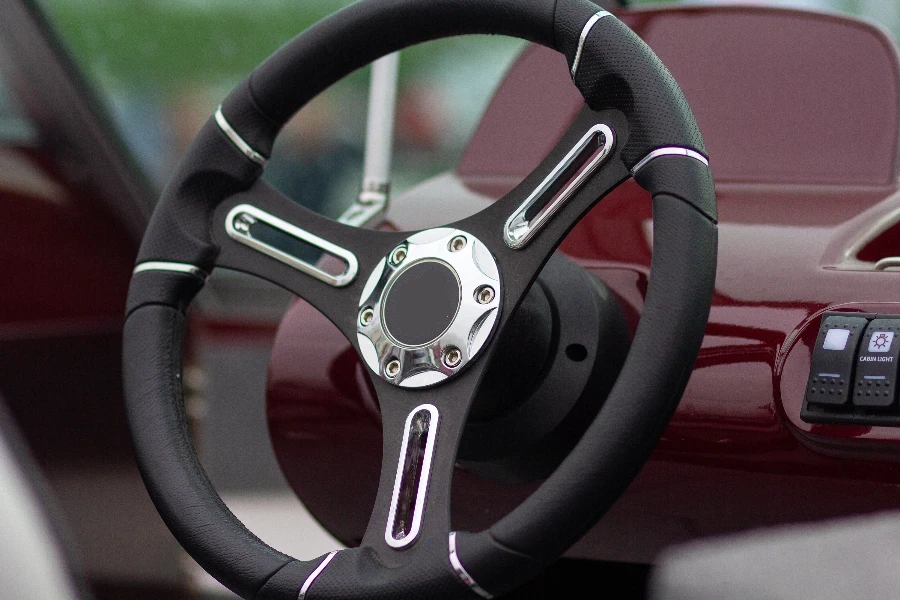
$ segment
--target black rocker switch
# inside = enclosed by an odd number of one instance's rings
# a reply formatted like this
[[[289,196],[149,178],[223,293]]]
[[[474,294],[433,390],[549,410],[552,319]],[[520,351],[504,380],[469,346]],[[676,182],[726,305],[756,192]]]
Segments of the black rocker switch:
[[[898,357],[900,357],[900,319],[877,319],[870,322],[863,336],[858,355],[854,387],[852,397],[853,405],[869,407],[888,407],[893,405],[896,397],[898,366]]]
[[[860,339],[868,323],[867,318],[836,316],[832,315],[823,319],[812,355],[811,370],[807,385],[806,398],[807,402],[813,404],[842,405],[847,403],[849,398],[849,390],[853,383],[853,370]]]

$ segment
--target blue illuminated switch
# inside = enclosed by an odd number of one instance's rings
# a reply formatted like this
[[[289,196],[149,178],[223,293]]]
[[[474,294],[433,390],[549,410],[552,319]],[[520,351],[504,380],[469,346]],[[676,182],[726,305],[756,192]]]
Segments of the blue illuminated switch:
[[[869,321],[865,318],[833,315],[823,319],[812,354],[811,367],[806,393],[806,399],[810,404],[841,405],[848,403],[853,380],[853,372],[856,360],[856,353]]]
[[[857,358],[856,373],[852,397],[854,405],[870,407],[889,407],[895,403],[898,371],[898,357],[900,357],[900,319],[877,319],[870,322],[864,334]]]

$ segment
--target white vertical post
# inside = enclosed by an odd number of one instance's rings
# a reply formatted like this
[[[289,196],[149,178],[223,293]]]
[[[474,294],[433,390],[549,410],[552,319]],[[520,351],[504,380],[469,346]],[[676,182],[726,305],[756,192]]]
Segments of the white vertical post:
[[[394,125],[397,97],[399,62],[399,53],[394,53],[378,59],[372,64],[365,146],[362,189],[358,200],[339,218],[341,222],[360,227],[386,208],[390,190],[390,170],[393,151]]]
[[[394,125],[397,96],[399,61],[399,53],[393,53],[382,58],[373,63],[371,77],[364,165],[364,190],[368,184],[384,185],[390,182],[390,170],[393,147]]]

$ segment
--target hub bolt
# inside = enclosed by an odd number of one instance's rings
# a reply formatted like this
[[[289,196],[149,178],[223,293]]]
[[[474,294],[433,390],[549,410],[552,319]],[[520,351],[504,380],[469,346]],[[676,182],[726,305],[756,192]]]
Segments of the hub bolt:
[[[399,374],[401,369],[401,365],[399,360],[395,358],[390,360],[385,366],[385,375],[390,379],[396,378]]]
[[[369,326],[372,322],[374,318],[374,311],[372,307],[366,307],[360,312],[359,321],[360,325],[364,327]]]
[[[406,247],[401,245],[394,249],[390,256],[390,261],[392,265],[397,266],[403,262],[406,258],[408,254]]]
[[[458,252],[462,250],[466,247],[467,243],[467,239],[463,236],[455,236],[450,242],[448,247],[451,252]]]
[[[475,296],[476,301],[480,304],[488,304],[494,300],[495,294],[494,290],[491,286],[485,285],[476,289]]]
[[[248,233],[251,227],[256,221],[256,219],[250,215],[246,213],[241,213],[234,218],[233,225],[234,229],[240,232],[244,233]]]
[[[451,346],[445,349],[443,355],[443,362],[445,366],[452,369],[458,367],[462,361],[462,353],[458,348]]]

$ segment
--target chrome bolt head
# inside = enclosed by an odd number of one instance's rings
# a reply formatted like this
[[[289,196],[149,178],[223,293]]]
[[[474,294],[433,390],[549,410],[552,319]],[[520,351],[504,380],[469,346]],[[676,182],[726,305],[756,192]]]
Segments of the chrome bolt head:
[[[451,252],[460,252],[466,247],[467,243],[467,239],[463,236],[456,236],[449,242],[448,247]]]
[[[361,326],[366,327],[370,325],[374,319],[374,311],[372,307],[364,307],[360,313],[359,318],[359,322]]]
[[[485,285],[476,289],[475,293],[475,297],[476,301],[480,304],[488,304],[494,300],[495,294],[494,290],[491,286]]]
[[[390,256],[390,261],[393,266],[397,266],[401,264],[406,258],[408,254],[407,249],[405,245],[401,245],[393,250]]]
[[[400,361],[395,358],[389,361],[385,366],[384,371],[386,376],[390,379],[395,379],[399,375],[401,368]]]
[[[456,368],[462,361],[462,353],[458,348],[451,346],[444,350],[442,358],[444,365],[449,368]]]
[[[256,219],[250,215],[246,213],[241,213],[234,218],[233,225],[234,229],[240,232],[244,233],[248,233],[250,228],[256,221]]]

